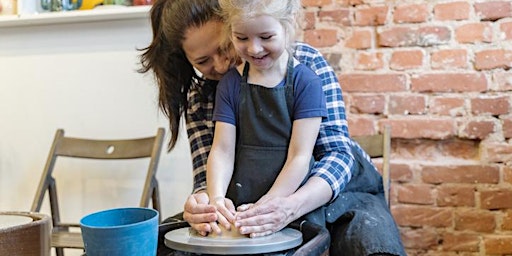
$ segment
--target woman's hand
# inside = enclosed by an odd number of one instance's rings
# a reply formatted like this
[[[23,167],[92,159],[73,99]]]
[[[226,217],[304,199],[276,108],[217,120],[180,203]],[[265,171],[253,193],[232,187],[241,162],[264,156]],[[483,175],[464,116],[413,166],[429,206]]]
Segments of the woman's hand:
[[[252,237],[266,236],[281,230],[298,217],[295,210],[297,206],[293,201],[286,197],[274,197],[267,195],[265,195],[254,204],[248,204],[242,205],[237,208],[238,212],[236,216],[235,227],[239,228],[240,232],[243,234],[248,234]]]
[[[291,195],[286,197],[282,197],[267,195],[264,196],[254,204],[242,205],[237,208],[238,212],[236,216],[235,227],[239,228],[241,234],[249,234],[253,237],[268,235],[278,231],[282,229],[295,220],[308,213],[327,203],[331,197],[332,190],[327,182],[321,178],[317,177],[312,177],[307,180],[306,184],[299,188],[296,192]]]
[[[200,235],[205,236],[212,231],[212,229],[209,223],[217,221],[216,207],[212,205],[209,205],[209,200],[208,195],[204,192],[197,192],[197,193],[190,195],[187,199],[184,206],[184,211],[183,216],[184,220],[188,222],[192,228],[196,230]]]

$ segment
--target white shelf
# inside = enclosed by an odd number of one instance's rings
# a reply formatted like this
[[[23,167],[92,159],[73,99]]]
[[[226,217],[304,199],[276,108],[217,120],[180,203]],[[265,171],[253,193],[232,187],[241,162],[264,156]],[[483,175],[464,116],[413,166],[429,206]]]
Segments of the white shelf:
[[[69,11],[55,12],[49,12],[34,14],[26,14],[14,15],[0,16],[0,28],[5,27],[13,27],[28,26],[45,25],[65,23],[67,24],[72,23],[94,22],[99,21],[117,20],[130,19],[145,18],[149,17],[149,11],[152,6],[130,6],[132,7],[105,8],[90,10]]]

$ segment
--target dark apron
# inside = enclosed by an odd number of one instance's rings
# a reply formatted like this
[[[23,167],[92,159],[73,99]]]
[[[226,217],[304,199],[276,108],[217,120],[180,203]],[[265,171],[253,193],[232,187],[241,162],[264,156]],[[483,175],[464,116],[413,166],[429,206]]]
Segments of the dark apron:
[[[269,191],[285,163],[291,136],[293,120],[292,115],[294,100],[293,69],[293,59],[291,55],[288,62],[285,86],[269,88],[247,83],[249,64],[245,64],[242,77],[239,106],[237,118],[237,141],[233,176],[229,185],[226,197],[231,199],[236,206],[246,203],[254,203]],[[309,169],[313,166],[314,161],[312,156]]]

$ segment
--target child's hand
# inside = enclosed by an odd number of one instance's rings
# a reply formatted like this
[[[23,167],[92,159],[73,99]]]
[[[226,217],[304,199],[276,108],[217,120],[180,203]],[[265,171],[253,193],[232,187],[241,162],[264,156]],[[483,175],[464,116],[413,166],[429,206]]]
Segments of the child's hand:
[[[229,199],[222,197],[216,197],[210,201],[210,205],[215,206],[217,210],[216,212],[218,217],[216,222],[211,222],[212,231],[218,234],[222,232],[218,225],[222,225],[226,230],[231,230],[232,223],[234,223],[236,211],[233,202]]]

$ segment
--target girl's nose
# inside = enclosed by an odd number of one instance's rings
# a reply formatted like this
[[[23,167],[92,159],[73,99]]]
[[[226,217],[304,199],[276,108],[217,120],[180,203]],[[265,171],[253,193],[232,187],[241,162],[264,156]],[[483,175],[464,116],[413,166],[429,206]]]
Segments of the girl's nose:
[[[248,48],[248,52],[251,54],[257,54],[262,51],[262,47],[259,41],[257,40],[252,40],[249,44]]]

